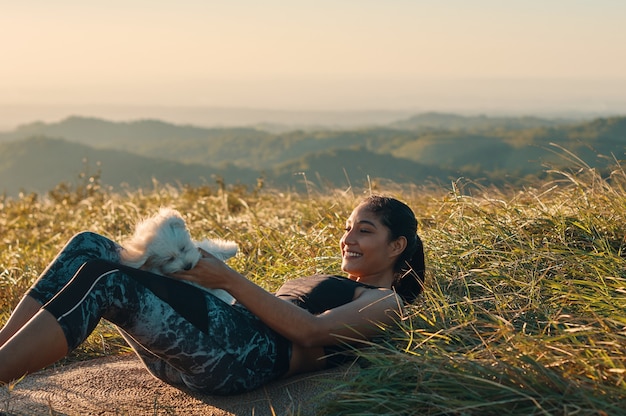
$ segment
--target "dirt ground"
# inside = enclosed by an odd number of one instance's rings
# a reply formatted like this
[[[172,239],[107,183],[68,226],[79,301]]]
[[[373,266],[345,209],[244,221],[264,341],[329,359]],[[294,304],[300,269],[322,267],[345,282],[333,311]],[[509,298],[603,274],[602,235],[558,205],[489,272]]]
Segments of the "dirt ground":
[[[344,367],[300,376],[276,382],[253,392],[227,397],[192,394],[178,390],[161,382],[149,374],[134,355],[125,355],[91,360],[45,370],[28,376],[12,388],[0,387],[0,415],[141,415],[201,415],[205,416],[246,415],[254,416],[275,415],[314,415],[319,404],[331,397],[335,386],[333,382],[349,376],[353,370]]]

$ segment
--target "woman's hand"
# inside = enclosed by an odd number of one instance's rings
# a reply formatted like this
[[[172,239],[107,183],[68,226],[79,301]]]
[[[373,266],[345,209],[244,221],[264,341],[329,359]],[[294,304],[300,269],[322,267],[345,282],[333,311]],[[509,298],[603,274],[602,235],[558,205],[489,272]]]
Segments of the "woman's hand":
[[[223,262],[204,250],[200,249],[202,257],[194,268],[190,270],[174,273],[173,277],[183,280],[187,280],[208,288],[217,289],[223,289],[227,290],[232,282],[232,274],[237,273]]]

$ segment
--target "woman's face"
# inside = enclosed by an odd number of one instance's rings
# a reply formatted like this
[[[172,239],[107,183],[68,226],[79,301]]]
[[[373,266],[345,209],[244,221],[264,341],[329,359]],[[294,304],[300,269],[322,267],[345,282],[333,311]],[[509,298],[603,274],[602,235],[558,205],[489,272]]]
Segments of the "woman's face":
[[[340,246],[342,253],[342,270],[355,280],[366,281],[378,277],[393,276],[393,267],[396,259],[399,254],[397,240],[390,242],[390,230],[382,224],[377,215],[373,213],[364,205],[359,205],[352,213],[346,222],[345,231],[340,241]]]

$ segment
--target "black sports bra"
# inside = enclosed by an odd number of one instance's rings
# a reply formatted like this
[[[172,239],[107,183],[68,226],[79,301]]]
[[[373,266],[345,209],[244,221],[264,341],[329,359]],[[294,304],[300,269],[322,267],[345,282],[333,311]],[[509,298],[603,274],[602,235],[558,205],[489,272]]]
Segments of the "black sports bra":
[[[360,287],[376,289],[376,287],[351,280],[342,276],[332,275],[314,275],[288,281],[276,292],[276,296],[299,306],[316,315],[350,302],[354,299],[355,290]],[[334,345],[324,347],[327,368],[334,367],[354,359],[351,353],[352,349],[347,345]]]
[[[327,310],[343,305],[350,302],[354,299],[355,290],[359,287],[372,288],[376,287],[354,281],[344,277],[335,275],[315,275],[307,277],[300,278],[287,281],[276,293],[277,297],[291,302],[307,310],[313,314],[320,314]]]

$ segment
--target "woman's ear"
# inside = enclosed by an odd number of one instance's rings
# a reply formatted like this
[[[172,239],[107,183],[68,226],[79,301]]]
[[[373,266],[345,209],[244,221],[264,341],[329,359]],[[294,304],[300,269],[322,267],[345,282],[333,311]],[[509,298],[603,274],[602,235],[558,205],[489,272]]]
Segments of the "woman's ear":
[[[399,255],[403,252],[407,245],[407,241],[406,237],[402,236],[401,236],[391,242],[392,254],[393,255]]]

